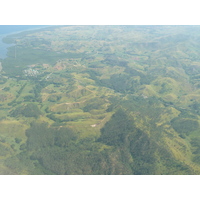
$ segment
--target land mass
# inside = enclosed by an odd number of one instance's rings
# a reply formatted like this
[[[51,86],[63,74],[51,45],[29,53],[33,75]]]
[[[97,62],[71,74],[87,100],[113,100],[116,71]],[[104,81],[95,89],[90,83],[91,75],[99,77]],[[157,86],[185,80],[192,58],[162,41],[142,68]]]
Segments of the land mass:
[[[199,42],[200,34],[198,26],[63,26],[59,27],[50,27],[39,30],[29,31],[7,36],[3,41],[16,44],[9,48],[7,58],[1,60],[2,69],[0,75],[0,174],[103,174],[107,175],[116,174],[150,175],[161,174],[200,174],[200,86],[199,82],[200,74],[200,47]]]

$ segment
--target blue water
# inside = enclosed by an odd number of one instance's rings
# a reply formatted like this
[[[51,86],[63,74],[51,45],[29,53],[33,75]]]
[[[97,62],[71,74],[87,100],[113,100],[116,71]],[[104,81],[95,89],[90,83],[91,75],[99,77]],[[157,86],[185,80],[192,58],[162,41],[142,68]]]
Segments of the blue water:
[[[46,26],[47,25],[0,25],[0,35],[10,34],[16,32],[23,31],[31,29],[42,28]]]
[[[11,44],[6,44],[2,42],[2,38],[6,36],[4,35],[0,35],[0,59],[2,59],[6,58],[7,52],[7,48],[11,46],[13,45]]]
[[[0,25],[0,59],[2,59],[6,58],[7,50],[8,47],[12,46],[12,44],[6,44],[2,42],[2,38],[6,36],[7,35],[12,34],[18,32],[26,31],[27,30],[38,29],[46,27],[48,25]]]

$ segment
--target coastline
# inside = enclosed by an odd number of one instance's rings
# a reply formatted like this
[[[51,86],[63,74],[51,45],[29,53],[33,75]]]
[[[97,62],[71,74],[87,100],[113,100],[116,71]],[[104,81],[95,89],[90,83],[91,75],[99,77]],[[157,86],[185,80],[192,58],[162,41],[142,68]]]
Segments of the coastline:
[[[7,52],[9,47],[13,46],[15,44],[7,44],[2,41],[4,37],[8,36],[9,34],[6,35],[5,33],[4,35],[0,35],[0,59],[5,59],[7,56]]]
[[[2,70],[2,65],[0,61],[0,73]]]
[[[34,29],[34,27],[18,31],[16,31],[8,33],[0,34],[0,60],[5,59],[7,56],[8,48],[15,45],[14,43],[10,44],[3,42],[3,38],[4,38],[11,35],[22,33],[28,31],[40,30],[41,29],[49,27],[47,26],[52,26],[50,25],[40,25],[43,27],[35,27]],[[28,24],[27,26],[29,26]]]

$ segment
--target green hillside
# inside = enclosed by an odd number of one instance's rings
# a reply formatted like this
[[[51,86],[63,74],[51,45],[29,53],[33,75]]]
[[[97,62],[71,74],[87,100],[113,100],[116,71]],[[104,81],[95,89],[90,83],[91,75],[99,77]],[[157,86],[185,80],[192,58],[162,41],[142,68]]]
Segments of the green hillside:
[[[200,175],[200,169],[200,44],[200,26],[195,26],[59,26],[30,31],[8,36],[3,41],[16,44],[9,48],[7,58],[1,60],[2,68],[0,75],[0,174],[11,174],[82,175],[126,175]]]

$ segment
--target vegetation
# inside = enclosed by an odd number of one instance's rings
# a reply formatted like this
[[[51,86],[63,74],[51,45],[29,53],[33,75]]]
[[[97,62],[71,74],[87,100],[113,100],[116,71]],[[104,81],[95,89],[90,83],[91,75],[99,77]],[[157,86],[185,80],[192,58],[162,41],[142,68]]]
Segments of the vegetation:
[[[38,30],[24,32],[8,36],[3,41],[15,44],[9,48],[7,58],[0,60],[3,68],[0,74],[0,174],[61,174],[65,175],[78,174],[118,174],[148,175],[159,174],[200,174],[200,141],[199,126],[200,120],[199,113],[200,105],[199,82],[200,78],[199,41],[199,26],[57,26]]]
[[[27,117],[31,117],[38,118],[40,116],[41,112],[36,104],[31,103],[29,104],[17,107],[15,110],[11,111],[10,116],[12,117],[16,117],[14,118],[21,116]]]

